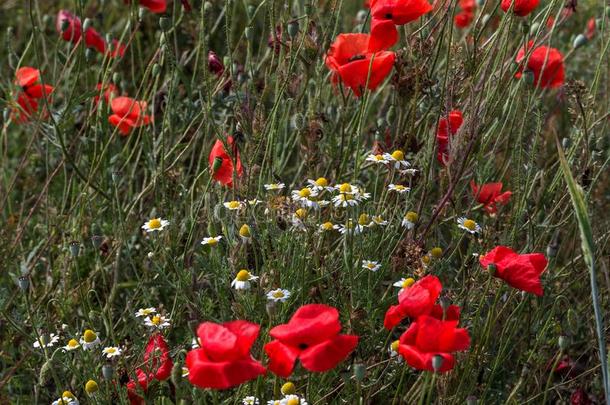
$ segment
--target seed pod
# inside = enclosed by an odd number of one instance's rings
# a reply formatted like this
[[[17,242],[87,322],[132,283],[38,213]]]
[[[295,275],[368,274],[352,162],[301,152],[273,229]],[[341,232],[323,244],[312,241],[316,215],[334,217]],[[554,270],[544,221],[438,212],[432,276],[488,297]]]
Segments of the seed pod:
[[[298,21],[294,20],[290,22],[289,21],[287,28],[288,33],[291,39],[294,39],[297,35],[299,31],[299,26]]]
[[[251,43],[254,37],[254,31],[253,27],[249,26],[247,27],[246,27],[244,32],[246,39]]]
[[[529,70],[524,70],[522,74],[522,80],[529,85],[531,85],[534,83],[535,77],[533,71]]]
[[[442,357],[439,355],[434,355],[432,359],[432,366],[435,372],[438,372],[441,368],[443,364],[443,357]]]
[[[582,46],[587,44],[588,40],[586,36],[582,34],[578,34],[575,38],[573,42],[573,48],[576,49]]]
[[[71,256],[73,257],[77,257],[79,254],[80,250],[80,246],[79,242],[75,241],[72,241],[69,246]]]
[[[362,382],[366,376],[366,368],[363,364],[359,363],[358,363],[354,365],[353,370],[355,380],[359,382]]]
[[[161,29],[164,31],[169,31],[172,27],[172,22],[170,18],[166,17],[161,17],[159,20],[159,24]]]
[[[23,291],[27,291],[29,287],[29,280],[26,276],[22,276],[18,278],[18,284],[19,288]]]
[[[92,49],[88,48],[85,51],[85,58],[87,62],[91,62],[93,61],[95,57],[95,53]]]
[[[295,384],[289,381],[282,385],[281,390],[280,390],[283,395],[292,395],[296,394],[296,389]]]
[[[541,25],[537,22],[536,22],[532,24],[530,30],[530,35],[535,35],[535,33],[539,30],[540,26]]]
[[[93,235],[91,238],[92,243],[95,249],[99,249],[103,241],[103,237],[98,235]]]
[[[91,27],[92,23],[91,19],[87,18],[85,18],[82,28],[83,32],[85,32]]]
[[[114,72],[112,78],[112,82],[115,84],[119,84],[120,80],[120,74],[118,72]]]
[[[563,335],[560,335],[558,339],[558,345],[561,351],[565,351],[569,346],[569,339],[567,336]]]
[[[566,137],[565,136],[562,140],[562,146],[564,150],[567,150],[571,145],[571,139]]]
[[[114,369],[112,365],[110,364],[104,364],[106,365],[102,366],[102,374],[105,380],[111,380],[113,376],[114,372]]]

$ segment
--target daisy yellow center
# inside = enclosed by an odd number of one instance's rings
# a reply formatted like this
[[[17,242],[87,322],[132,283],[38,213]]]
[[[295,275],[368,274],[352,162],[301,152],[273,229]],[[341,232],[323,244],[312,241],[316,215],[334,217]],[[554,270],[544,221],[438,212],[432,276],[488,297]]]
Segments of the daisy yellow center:
[[[375,265],[374,263],[367,263],[366,266],[367,268],[372,269],[376,266]]]
[[[85,385],[85,391],[90,394],[93,393],[97,392],[99,388],[97,383],[93,380],[89,380]]]
[[[342,193],[344,193],[351,192],[352,188],[350,184],[348,183],[344,183],[339,187],[339,191]]]
[[[281,393],[285,395],[294,395],[296,392],[296,388],[293,382],[287,382],[281,386]]]
[[[283,291],[280,290],[272,292],[272,296],[275,298],[283,298],[285,296]]]
[[[243,282],[248,281],[250,277],[250,273],[246,270],[240,270],[237,275],[236,278],[237,281]]]
[[[383,222],[383,218],[380,216],[374,216],[373,219],[373,221],[379,223]]]
[[[414,223],[415,222],[418,220],[418,216],[416,212],[411,211],[407,213],[405,218],[410,222]]]
[[[73,399],[75,398],[73,394],[69,391],[64,391],[62,394],[62,398],[68,398]]]
[[[307,210],[306,210],[302,208],[296,210],[295,215],[300,219],[304,219],[307,215]]]
[[[116,348],[112,347],[106,349],[106,353],[111,354],[117,353],[116,352]],[[159,318],[160,317],[157,316],[153,317],[153,323],[155,318]],[[161,319],[157,320],[156,325],[160,321],[160,320]]]
[[[231,201],[228,203],[228,207],[231,209],[237,209],[239,206],[240,205],[238,201]]]
[[[300,401],[298,400],[300,399],[293,398],[289,399],[286,403],[286,405],[299,405]]]
[[[70,339],[68,342],[68,347],[73,348],[78,347],[78,343],[76,339]]]
[[[341,194],[341,198],[345,201],[353,200],[353,197],[349,194]]]
[[[239,235],[245,238],[250,237],[250,228],[247,224],[243,224],[245,225],[242,225],[239,231]]]
[[[299,194],[300,197],[305,198],[309,197],[311,194],[311,190],[308,188],[304,188],[300,190],[298,194]]]
[[[472,231],[476,229],[476,222],[470,219],[466,219],[463,223],[463,226],[469,230]]]
[[[156,315],[151,318],[151,323],[158,326],[161,322],[161,317],[158,315]],[[112,348],[109,351],[109,353],[114,353],[116,349]]]
[[[396,340],[391,343],[391,349],[392,351],[397,352],[398,350],[399,344],[399,340]]]
[[[214,246],[218,244],[218,240],[214,238],[212,238],[208,240],[208,244],[212,246]]]
[[[441,248],[439,247],[433,247],[435,248],[431,249],[430,253],[433,257],[438,259],[438,258],[442,257],[443,252]]]
[[[149,220],[148,227],[151,229],[157,229],[161,227],[161,223],[160,219],[156,218]]]
[[[91,330],[86,330],[84,333],[84,340],[86,343],[90,343],[95,341],[97,338],[97,337],[96,333]]]
[[[384,159],[383,155],[379,154],[377,154],[374,156],[375,160],[380,161],[384,160]]]
[[[404,153],[400,150],[395,150],[391,155],[393,159],[400,161],[404,160]]]
[[[333,229],[333,224],[330,222],[326,222],[322,224],[322,228],[325,230],[329,230]]]
[[[369,222],[369,216],[366,214],[361,214],[359,217],[358,221],[359,225],[361,225],[363,226],[368,224]]]
[[[322,177],[319,177],[315,182],[316,185],[320,187],[327,187],[328,185],[328,181],[326,178]]]
[[[430,263],[430,256],[427,255],[422,257],[422,262],[426,265]]]
[[[403,281],[402,286],[402,288],[407,288],[411,286],[415,283],[415,280],[412,278],[407,278]]]
[[[395,185],[395,189],[399,191],[402,191],[406,189],[406,187],[402,185]]]

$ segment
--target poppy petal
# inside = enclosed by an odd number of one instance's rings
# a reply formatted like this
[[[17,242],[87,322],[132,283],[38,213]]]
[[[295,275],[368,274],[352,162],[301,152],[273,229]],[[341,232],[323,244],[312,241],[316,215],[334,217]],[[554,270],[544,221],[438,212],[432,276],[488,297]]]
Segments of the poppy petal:
[[[268,365],[269,370],[281,377],[286,378],[291,375],[293,370],[295,361],[300,353],[299,349],[286,345],[278,340],[274,340],[263,347],[271,362]]]
[[[302,352],[299,358],[304,368],[310,371],[317,372],[323,372],[333,368],[342,361],[354,350],[358,343],[358,336],[352,335],[338,335],[321,343],[308,348]]]

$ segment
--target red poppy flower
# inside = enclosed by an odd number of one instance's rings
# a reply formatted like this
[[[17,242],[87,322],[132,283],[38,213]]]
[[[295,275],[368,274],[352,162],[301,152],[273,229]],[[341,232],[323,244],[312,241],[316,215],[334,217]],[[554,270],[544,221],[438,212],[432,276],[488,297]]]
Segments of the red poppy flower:
[[[495,214],[497,211],[497,205],[504,205],[508,203],[512,194],[512,191],[506,191],[502,193],[503,184],[500,182],[482,184],[484,185],[477,186],[474,181],[470,181],[470,185],[474,196],[479,203],[483,204],[485,210],[490,214]]]
[[[429,274],[413,284],[413,285],[402,290],[398,297],[399,304],[391,306],[386,312],[384,320],[384,328],[390,330],[401,322],[404,318],[408,317],[414,319],[419,316],[429,314],[432,310],[435,302],[439,296],[442,289],[441,281],[435,276]]]
[[[150,116],[146,115],[147,103],[144,101],[140,101],[127,97],[116,97],[111,102],[111,109],[113,113],[109,118],[110,124],[118,128],[122,136],[130,135],[131,129],[150,124],[151,120]]]
[[[444,321],[425,315],[420,317],[412,323],[399,339],[399,344],[398,351],[409,365],[414,368],[421,370],[444,372],[451,370],[454,366],[455,360],[453,352],[467,350],[470,345],[470,338],[467,330],[462,328],[457,328],[458,321],[452,320],[448,321]],[[442,357],[442,362],[438,370],[434,370],[433,363],[433,357],[438,356]]]
[[[465,28],[469,26],[474,18],[474,13],[476,6],[475,0],[459,0],[458,5],[461,11],[454,16],[454,23],[457,27],[461,28]]]
[[[461,111],[457,110],[449,111],[448,117],[442,117],[439,121],[436,138],[437,137],[438,148],[437,153],[437,161],[445,166],[449,159],[449,148],[450,138],[456,134],[463,123],[463,116]]]
[[[146,392],[150,381],[154,380],[162,381],[169,378],[173,367],[173,363],[169,353],[169,348],[166,341],[161,334],[155,334],[150,337],[145,350],[142,368],[137,368],[136,371],[137,382],[142,391]],[[144,404],[144,400],[137,394],[136,385],[136,381],[130,380],[127,385],[128,397],[132,405]]]
[[[371,10],[372,19],[383,20],[391,20],[396,25],[404,25],[419,18],[432,10],[432,6],[425,0],[371,0],[369,3]]]
[[[114,85],[108,82],[105,86],[101,83],[96,84],[96,89],[98,93],[102,93],[102,96],[107,105],[110,103],[110,99],[119,95],[118,88]],[[94,98],[94,104],[97,105],[100,100],[100,95],[95,95]]]
[[[221,140],[217,140],[212,148],[209,157],[209,164],[215,180],[224,185],[229,187],[233,187],[233,176],[240,177],[243,175],[243,167],[241,161],[239,152],[232,136],[228,136],[227,142],[232,149],[232,156],[231,158],[227,153],[223,143]],[[234,164],[232,157],[237,161],[236,162],[236,174],[234,168]]]
[[[49,85],[42,85],[40,82],[40,70],[30,67],[21,67],[16,72],[16,76],[15,83],[20,86],[22,91],[17,94],[17,103],[20,108],[13,109],[13,115],[18,122],[23,123],[27,121],[31,115],[38,111],[39,105],[39,100],[43,99],[54,91],[54,87]],[[47,113],[43,111],[42,116],[44,117]]]
[[[57,15],[56,24],[56,30],[64,40],[76,44],[78,44],[82,38],[82,26],[80,18],[74,15],[70,11],[64,10],[60,10]],[[123,56],[125,48],[114,39],[112,49],[108,51],[108,48],[107,44],[102,35],[92,28],[88,28],[85,32],[84,40],[87,47],[96,49],[99,53],[104,54],[107,52],[112,57]]]
[[[268,367],[273,373],[285,378],[291,375],[295,363],[298,358],[304,368],[313,372],[324,372],[335,367],[342,361],[356,348],[359,338],[354,335],[340,335],[341,326],[337,309],[323,304],[309,304],[301,307],[297,310],[287,324],[278,325],[270,330],[270,334],[275,340],[265,345],[264,349],[270,359]]]
[[[188,378],[192,385],[202,388],[226,389],[256,378],[266,372],[265,367],[251,357],[250,350],[259,333],[260,325],[241,320],[220,324],[205,322],[199,325],[197,333],[201,347],[188,352],[186,359],[186,366],[189,370]]]
[[[379,45],[379,41],[375,39],[371,40],[371,36],[367,34],[358,34],[350,33],[338,35],[330,48],[325,60],[327,67],[333,71],[333,81],[342,80],[346,86],[351,88],[356,96],[360,96],[365,87],[371,90],[376,89],[385,79],[391,71],[395,61],[395,52],[383,51],[376,49]]]
[[[563,56],[557,49],[544,46],[538,46],[531,53],[527,62],[526,69],[532,72],[534,76],[534,85],[543,88],[555,88],[563,85],[565,77],[563,61]],[[521,48],[516,57],[516,62],[521,63],[525,58],[526,48]],[[521,79],[523,68],[521,67],[519,71],[514,77]],[[529,41],[527,49],[533,48],[533,41]]]
[[[543,295],[543,290],[540,279],[540,275],[544,272],[548,262],[544,255],[540,253],[524,254],[518,254],[508,247],[502,246],[497,246],[491,251],[479,258],[480,264],[485,268],[492,264],[495,265],[495,271],[493,275],[503,280],[512,287],[541,296]]]
[[[590,40],[595,36],[596,30],[596,19],[594,18],[590,18],[587,22],[585,34],[585,37],[589,40]]]
[[[526,16],[532,12],[539,4],[540,0],[502,0],[501,7],[504,12],[508,12],[512,5],[515,4],[512,10],[515,15],[522,17]]]
[[[139,0],[139,5],[142,7],[148,8],[151,12],[159,14],[159,13],[163,13],[166,11],[167,5],[167,0]],[[130,0],[125,0],[125,3],[130,3]]]
[[[449,305],[445,311],[442,306],[438,304],[434,304],[428,316],[441,320],[451,321],[451,320],[455,321],[459,321],[461,312],[461,308],[456,305]]]

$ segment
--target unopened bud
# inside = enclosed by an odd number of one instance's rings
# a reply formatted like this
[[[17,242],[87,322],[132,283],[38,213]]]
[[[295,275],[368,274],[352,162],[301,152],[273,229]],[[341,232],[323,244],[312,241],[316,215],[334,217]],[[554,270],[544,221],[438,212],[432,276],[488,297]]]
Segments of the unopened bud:
[[[588,41],[586,36],[582,34],[578,34],[575,38],[572,44],[574,49],[578,48],[586,44],[587,44]]]
[[[119,84],[120,80],[120,74],[118,72],[114,72],[112,76],[112,80],[114,84]]]
[[[77,257],[79,254],[80,250],[80,246],[79,242],[75,241],[72,241],[69,246],[71,256],[73,257]]]
[[[282,394],[286,396],[289,395],[295,395],[296,393],[296,389],[295,384],[289,381],[282,385],[281,390],[280,390]]]
[[[563,335],[560,335],[558,339],[558,345],[561,351],[565,351],[569,346],[569,339],[567,336]]]
[[[93,235],[91,238],[92,243],[95,249],[99,249],[103,241],[103,237],[98,235]]]
[[[245,36],[246,39],[251,42],[253,40],[254,36],[254,30],[251,26],[247,26],[249,27],[246,27],[244,32]]]
[[[166,17],[161,17],[159,20],[159,24],[162,30],[165,31],[169,31],[172,27],[172,22],[170,18]]]
[[[288,24],[287,29],[289,35],[291,39],[294,39],[297,35],[299,31],[299,26],[298,21],[294,20]]]
[[[497,270],[497,266],[493,263],[491,263],[487,266],[487,270],[491,276],[494,276]]]
[[[22,276],[18,278],[18,287],[23,291],[27,291],[29,287],[29,280],[26,276]]]
[[[572,143],[570,138],[564,137],[562,140],[562,147],[565,151],[566,150],[571,146],[571,142]]]
[[[536,22],[532,24],[530,30],[530,35],[535,35],[535,33],[539,30],[540,26],[541,25],[537,22]]]
[[[99,387],[96,381],[92,380],[88,380],[85,385],[85,390],[87,393],[91,395],[96,393],[99,389]]]
[[[82,28],[85,33],[91,26],[92,24],[92,22],[89,18],[85,18]]]
[[[174,385],[178,386],[182,380],[182,375],[183,369],[182,371],[182,366],[179,362],[175,362],[172,369],[171,374],[171,379],[174,384]]]
[[[441,370],[443,363],[443,357],[439,355],[434,355],[432,359],[432,366],[435,372],[437,372],[440,370]]]
[[[113,378],[114,370],[113,366],[110,364],[106,364],[102,366],[102,374],[105,380],[110,380]]]
[[[524,82],[530,85],[534,83],[535,77],[533,71],[529,70],[524,70],[522,74],[522,80],[524,80]]]
[[[359,382],[362,382],[366,376],[366,366],[360,363],[358,363],[354,365],[353,370],[355,380]]]
[[[87,48],[85,51],[85,58],[87,62],[91,62],[94,60],[95,56],[95,52],[91,48]]]

